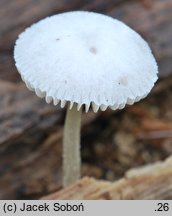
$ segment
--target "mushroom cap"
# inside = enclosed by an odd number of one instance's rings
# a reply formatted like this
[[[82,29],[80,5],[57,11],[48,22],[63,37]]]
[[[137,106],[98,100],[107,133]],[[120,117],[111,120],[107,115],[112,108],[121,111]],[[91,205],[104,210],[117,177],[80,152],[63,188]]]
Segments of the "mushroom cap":
[[[122,22],[105,15],[92,12],[76,11],[63,13],[46,18],[34,24],[19,35],[15,45],[14,54],[16,65],[21,76],[27,87],[32,90],[40,97],[45,97],[48,104],[53,100],[54,106],[61,102],[61,107],[65,106],[67,101],[72,109],[73,103],[77,103],[79,110],[83,104],[87,112],[91,104],[95,113],[98,109],[105,110],[108,106],[112,109],[121,109],[127,104],[132,104],[144,97],[149,93],[157,79],[158,68],[156,62],[148,45],[142,37]]]

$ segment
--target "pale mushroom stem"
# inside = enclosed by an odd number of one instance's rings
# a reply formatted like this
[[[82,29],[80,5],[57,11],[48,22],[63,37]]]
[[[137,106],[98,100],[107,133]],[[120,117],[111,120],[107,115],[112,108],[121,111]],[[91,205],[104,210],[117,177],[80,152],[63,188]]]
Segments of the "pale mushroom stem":
[[[79,179],[80,177],[81,158],[80,153],[80,137],[81,117],[82,112],[81,108],[78,112],[77,107],[77,106],[75,103],[71,111],[68,107],[65,122],[64,131],[63,150],[63,186],[66,186]]]

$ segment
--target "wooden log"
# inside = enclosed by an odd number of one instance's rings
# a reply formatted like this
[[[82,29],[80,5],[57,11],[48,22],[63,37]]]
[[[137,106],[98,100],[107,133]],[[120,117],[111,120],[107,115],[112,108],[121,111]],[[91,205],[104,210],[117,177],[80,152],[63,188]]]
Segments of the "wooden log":
[[[61,179],[61,141],[62,133],[60,123],[63,119],[62,109],[48,105],[44,101],[40,99],[31,92],[27,90],[23,84],[14,84],[7,82],[1,82],[0,83],[0,158],[0,199],[16,199],[21,197],[22,195],[27,197],[32,196],[47,190],[49,191],[53,188],[59,188],[61,184],[60,177]],[[51,173],[55,173],[53,178]],[[53,157],[53,160],[48,159]]]
[[[61,185],[61,151],[62,127],[64,112],[56,107],[47,104],[25,88],[24,85],[19,83],[21,79],[14,65],[13,54],[13,47],[18,34],[28,26],[42,18],[64,11],[73,10],[91,10],[101,12],[123,20],[135,29],[139,31],[150,43],[160,63],[160,67],[161,73],[169,73],[171,71],[171,59],[172,55],[171,42],[171,21],[172,15],[171,11],[172,7],[171,0],[164,0],[142,1],[136,0],[132,1],[120,0],[106,0],[82,1],[76,0],[72,1],[41,0],[36,1],[28,0],[15,0],[11,1],[1,0],[0,3],[0,97],[0,199],[35,198],[39,197],[44,194],[60,189]],[[105,121],[110,121],[113,112],[108,111],[97,115],[90,113],[83,117],[83,124],[90,124],[99,115],[104,116]],[[164,79],[164,84],[158,87],[156,92],[157,96],[162,90],[167,90],[167,83]],[[88,128],[93,131],[92,136],[101,132],[94,126]],[[171,81],[169,78],[168,88],[171,89]],[[16,82],[15,85],[9,82]],[[97,163],[93,165],[97,168]],[[102,173],[97,175],[101,177]],[[1,80],[8,80],[8,82]]]
[[[51,105],[47,105],[44,101],[37,97],[34,93],[27,90],[24,84],[0,81],[0,161],[0,199],[35,198],[40,196],[57,190],[61,188],[61,153],[62,135],[64,115],[64,111]],[[110,121],[113,113],[110,110],[106,112],[100,112],[96,115],[91,112],[83,116],[82,126],[90,125],[87,130],[93,130],[92,135],[95,136],[95,134],[100,132],[95,125],[91,124],[96,118],[99,123],[99,116],[106,121]],[[85,163],[83,168],[87,166],[85,173],[88,173],[89,169],[91,176],[95,171],[95,176],[101,177],[100,166],[94,170],[94,166],[90,164],[91,170]],[[165,88],[160,82],[155,94],[159,94],[160,89]],[[90,139],[90,133],[84,138]],[[87,149],[91,148],[87,142]],[[144,122],[143,116],[140,121]],[[140,124],[140,129],[142,129],[142,124]],[[166,83],[164,79],[162,83]],[[131,112],[131,108],[127,111]]]
[[[133,169],[129,170],[126,174],[124,178],[112,183],[105,181],[101,181],[86,177],[69,186],[68,187],[57,192],[49,195],[42,198],[43,200],[47,199],[54,200],[66,200],[75,199],[80,200],[84,199],[89,200],[87,199],[96,200],[117,200],[115,199],[129,200],[133,199],[138,200],[142,200],[153,199],[157,200],[172,199],[172,157],[170,157],[163,162],[158,162],[154,164],[145,166],[141,168]]]
[[[56,106],[46,104],[44,100],[37,97],[34,93],[30,91],[21,83],[16,84],[4,81],[0,81],[0,199],[15,199],[23,197],[37,197],[44,193],[55,190],[61,187],[61,160],[62,154],[61,150],[62,140],[62,133],[63,129],[62,125],[64,120],[64,110]],[[89,124],[97,117],[90,112],[87,116],[87,119],[83,114],[82,126]]]
[[[0,119],[1,123],[0,126],[0,139],[1,147],[4,142],[6,143],[10,140],[17,138],[22,135],[24,135],[27,130],[33,129],[37,130],[39,127],[39,131],[42,128],[46,129],[61,120],[61,109],[56,108],[51,105],[47,105],[43,100],[39,99],[36,95],[31,92],[22,84],[13,84],[8,82],[4,82],[0,81],[0,99],[1,97],[0,104]]]

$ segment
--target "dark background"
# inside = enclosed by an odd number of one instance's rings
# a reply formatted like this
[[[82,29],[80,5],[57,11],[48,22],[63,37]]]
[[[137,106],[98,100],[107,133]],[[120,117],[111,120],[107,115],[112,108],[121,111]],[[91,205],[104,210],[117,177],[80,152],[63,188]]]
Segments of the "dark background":
[[[110,110],[103,112],[83,114],[82,129],[82,158],[83,162],[82,171],[83,175],[88,175],[100,179],[105,179],[111,181],[121,178],[128,169],[155,162],[167,158],[172,152],[172,34],[172,0],[166,0],[89,0],[85,1],[75,0],[0,0],[0,199],[21,199],[38,198],[61,188],[61,149],[63,125],[65,109],[60,109],[51,105],[47,105],[44,101],[36,97],[32,92],[28,91],[21,81],[14,64],[13,55],[13,50],[16,38],[20,32],[33,23],[45,17],[61,12],[75,10],[88,10],[107,14],[123,21],[141,34],[149,43],[155,55],[158,62],[160,74],[160,78],[152,92],[147,98],[132,106],[129,106],[123,110],[114,112]]]

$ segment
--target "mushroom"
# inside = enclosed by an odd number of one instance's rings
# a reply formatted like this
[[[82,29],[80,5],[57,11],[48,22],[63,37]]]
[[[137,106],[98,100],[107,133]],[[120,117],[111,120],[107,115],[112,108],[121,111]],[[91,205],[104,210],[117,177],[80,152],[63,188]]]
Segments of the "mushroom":
[[[62,13],[46,18],[34,24],[18,36],[14,51],[14,55],[16,66],[23,80],[28,88],[34,91],[38,97],[45,97],[46,102],[56,105],[60,104],[63,109],[67,103],[68,105],[64,129],[63,152],[63,185],[65,186],[76,180],[80,177],[80,135],[81,111],[84,107],[87,113],[91,106],[94,112],[100,110],[104,111],[109,107],[113,110],[124,108],[126,104],[131,104],[145,97],[149,93],[157,79],[158,68],[150,48],[141,36],[122,22],[108,16],[92,12],[80,11]]]

